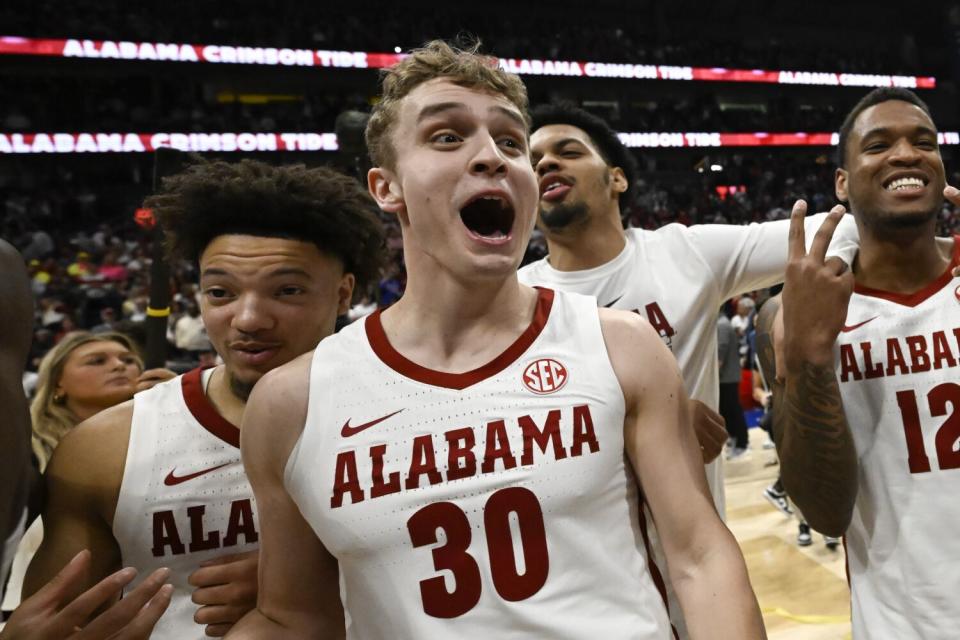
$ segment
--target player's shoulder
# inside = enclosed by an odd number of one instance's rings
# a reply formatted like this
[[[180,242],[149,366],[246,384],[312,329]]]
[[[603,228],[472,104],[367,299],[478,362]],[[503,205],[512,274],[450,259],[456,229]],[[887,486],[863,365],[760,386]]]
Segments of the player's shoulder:
[[[662,343],[660,337],[647,320],[641,315],[631,311],[606,308],[598,308],[598,312],[601,330],[609,349],[612,345],[615,349],[628,348],[642,348],[653,342]]]
[[[122,480],[133,416],[133,401],[131,400],[104,410],[79,424],[66,434],[55,449],[45,473],[49,481],[87,487],[86,493],[93,497],[105,497],[118,489]]]
[[[254,428],[250,430],[250,435],[263,431],[265,427],[272,431],[277,424],[281,428],[299,420],[301,428],[309,396],[310,374],[316,351],[312,350],[262,375],[254,387],[245,410],[241,439],[246,436],[248,422]],[[269,421],[262,420],[266,416],[271,416]],[[254,419],[248,421],[248,415]]]

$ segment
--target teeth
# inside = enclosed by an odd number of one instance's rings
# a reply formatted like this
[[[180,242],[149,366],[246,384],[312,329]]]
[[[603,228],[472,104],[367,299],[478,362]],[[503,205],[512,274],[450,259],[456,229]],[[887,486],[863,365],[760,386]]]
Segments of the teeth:
[[[564,184],[559,182],[555,182],[548,185],[544,191],[544,193],[546,193],[560,187],[565,186]]]
[[[913,177],[908,177],[906,178],[901,178],[893,181],[885,187],[888,190],[900,190],[910,188],[922,188],[925,184],[921,179]]]

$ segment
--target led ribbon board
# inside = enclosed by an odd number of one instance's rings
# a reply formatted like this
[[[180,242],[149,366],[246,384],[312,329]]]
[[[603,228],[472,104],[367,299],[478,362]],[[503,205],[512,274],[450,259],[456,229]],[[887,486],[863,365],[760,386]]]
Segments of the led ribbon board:
[[[390,67],[403,58],[405,54],[267,47],[257,47],[69,39],[39,39],[0,35],[0,54],[47,56],[73,58],[262,65],[302,67],[376,69]],[[741,82],[848,87],[900,87],[914,89],[932,89],[936,87],[936,77],[832,72],[756,70],[580,61],[500,58],[500,65],[508,71],[527,76],[550,76],[654,80]]]
[[[249,132],[203,133],[0,133],[0,154],[87,153],[147,153],[163,147],[192,152],[322,152],[337,151],[338,145],[336,133],[253,133]],[[628,132],[618,134],[625,147],[638,148],[835,146],[838,141],[838,133],[796,133]],[[938,132],[939,145],[960,145],[960,132]]]

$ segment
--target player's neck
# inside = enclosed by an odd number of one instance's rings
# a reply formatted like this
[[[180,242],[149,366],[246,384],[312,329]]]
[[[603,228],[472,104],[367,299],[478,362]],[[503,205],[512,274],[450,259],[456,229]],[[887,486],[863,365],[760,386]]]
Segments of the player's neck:
[[[514,273],[500,282],[482,283],[462,283],[449,278],[418,278],[416,273],[410,273],[404,296],[381,316],[383,328],[392,347],[408,359],[430,369],[460,374],[484,365],[508,348],[529,327],[537,300],[537,292],[520,285]]]
[[[861,245],[853,267],[857,285],[890,292],[909,294],[920,290],[942,275],[952,260],[953,242],[946,239],[939,239],[934,235],[932,227],[915,232],[902,231],[895,234],[878,234],[858,223]]]
[[[221,365],[215,369],[206,388],[205,393],[207,399],[217,412],[226,420],[239,428],[243,417],[246,401],[235,394],[231,389],[225,366]]]
[[[590,217],[584,226],[547,233],[548,262],[557,271],[580,271],[599,267],[616,258],[624,250],[626,239],[620,218],[618,209],[614,215]]]

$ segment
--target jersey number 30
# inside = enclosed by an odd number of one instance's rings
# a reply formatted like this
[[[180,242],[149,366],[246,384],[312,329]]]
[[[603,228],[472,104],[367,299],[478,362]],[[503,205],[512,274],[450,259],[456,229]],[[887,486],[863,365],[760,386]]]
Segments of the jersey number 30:
[[[960,452],[956,448],[957,441],[960,440],[960,385],[953,383],[943,383],[933,388],[928,395],[929,407],[932,417],[948,416],[948,404],[952,408],[947,419],[940,427],[935,436],[935,443],[939,468],[945,470],[960,468]],[[921,427],[916,395],[912,390],[897,392],[896,397],[903,418],[908,454],[908,464],[911,473],[926,473],[932,470],[925,446]]]
[[[527,599],[541,589],[547,579],[549,562],[542,509],[534,493],[522,487],[500,489],[491,495],[484,507],[483,516],[492,580],[497,592],[503,599],[514,602]],[[421,508],[408,520],[407,525],[414,548],[437,544],[439,530],[443,530],[447,542],[431,551],[436,571],[449,571],[454,575],[455,587],[448,592],[444,576],[435,576],[419,582],[424,612],[436,618],[454,618],[464,614],[477,605],[481,596],[481,574],[477,561],[468,551],[472,537],[471,525],[463,510],[451,502],[437,502]],[[518,530],[524,570],[522,574],[518,570],[511,524],[512,513]]]

